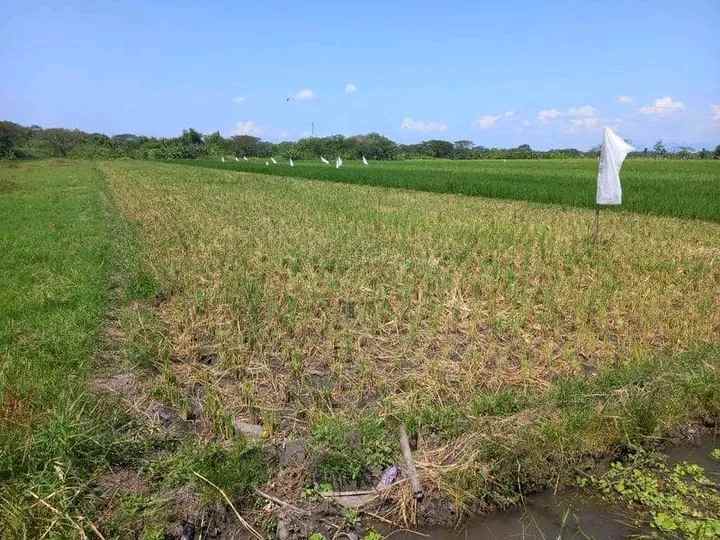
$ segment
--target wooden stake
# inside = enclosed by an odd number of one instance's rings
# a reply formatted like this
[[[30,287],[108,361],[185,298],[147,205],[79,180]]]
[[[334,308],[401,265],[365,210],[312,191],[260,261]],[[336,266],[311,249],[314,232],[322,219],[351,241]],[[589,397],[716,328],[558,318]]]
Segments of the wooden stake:
[[[593,238],[593,242],[594,246],[596,244],[598,239],[599,225],[599,220],[600,206],[596,205],[595,214],[594,229]]]
[[[420,500],[423,496],[423,492],[418,478],[417,473],[410,449],[408,437],[406,430],[405,425],[401,423],[400,428],[400,445],[406,467],[405,466],[406,472],[410,480],[414,497]]]

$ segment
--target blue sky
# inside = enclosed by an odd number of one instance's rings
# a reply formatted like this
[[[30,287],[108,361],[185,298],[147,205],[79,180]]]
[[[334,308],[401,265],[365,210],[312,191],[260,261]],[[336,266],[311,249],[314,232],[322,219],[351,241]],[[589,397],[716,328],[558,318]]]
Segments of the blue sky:
[[[0,22],[0,117],[26,125],[61,126],[113,134],[129,132],[160,136],[173,136],[189,126],[204,132],[253,133],[269,140],[294,139],[308,134],[313,121],[318,135],[380,132],[402,143],[431,138],[468,139],[485,146],[586,147],[599,143],[601,126],[610,125],[642,147],[660,138],[673,144],[714,145],[720,143],[720,1],[494,2],[239,2],[24,2],[4,0]]]

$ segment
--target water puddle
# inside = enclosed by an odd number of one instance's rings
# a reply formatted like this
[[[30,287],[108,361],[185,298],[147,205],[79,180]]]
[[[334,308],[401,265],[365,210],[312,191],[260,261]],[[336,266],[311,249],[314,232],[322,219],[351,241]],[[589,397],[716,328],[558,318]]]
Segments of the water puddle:
[[[433,540],[488,539],[561,540],[605,540],[626,538],[641,533],[621,508],[615,508],[598,498],[592,498],[577,490],[572,489],[561,493],[544,492],[526,497],[524,505],[511,511],[471,519],[458,530],[440,529],[430,529],[422,532]],[[686,461],[702,466],[710,479],[720,483],[720,462],[711,458],[710,453],[720,445],[720,439],[709,437],[699,445],[675,447],[665,451],[670,464]],[[418,540],[421,536],[405,533],[394,534],[393,538]]]

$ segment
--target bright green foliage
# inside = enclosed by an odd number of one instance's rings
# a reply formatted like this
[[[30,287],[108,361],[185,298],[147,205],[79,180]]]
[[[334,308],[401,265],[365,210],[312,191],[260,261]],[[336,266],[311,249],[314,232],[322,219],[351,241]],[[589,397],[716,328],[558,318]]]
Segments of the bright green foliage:
[[[495,393],[487,393],[476,396],[472,404],[473,414],[480,416],[506,416],[517,412],[525,407],[527,402],[527,398],[517,391],[510,389],[505,389]]]
[[[222,495],[194,474],[198,473],[206,478],[228,493],[236,495],[248,495],[254,487],[264,482],[268,475],[267,465],[260,448],[239,440],[227,445],[212,443],[204,444],[194,441],[183,446],[176,452],[165,459],[153,464],[151,474],[158,480],[171,486],[179,486],[194,482],[208,498],[219,499]]]
[[[103,176],[88,162],[71,166],[61,163],[47,162],[0,166],[0,185],[11,186],[9,190],[0,190],[0,377],[0,502],[0,530],[19,536],[38,537],[44,531],[33,527],[55,522],[58,529],[72,526],[65,518],[58,518],[44,506],[38,504],[32,494],[43,497],[53,494],[53,505],[64,512],[73,512],[89,503],[90,495],[86,488],[88,471],[122,459],[119,454],[125,450],[138,451],[133,442],[116,440],[114,432],[118,414],[97,404],[87,395],[85,381],[96,344],[96,335],[105,307],[110,252],[108,224],[105,217]]]
[[[395,440],[394,431],[381,417],[369,415],[353,420],[339,416],[326,415],[319,418],[314,422],[312,436],[314,450],[318,457],[316,467],[317,481],[339,485],[345,482],[357,482],[371,470],[378,470],[392,463],[397,451],[397,444]]]
[[[625,463],[614,462],[604,476],[580,480],[581,485],[597,490],[609,501],[621,504],[640,514],[640,519],[665,534],[695,539],[711,539],[720,537],[720,495],[719,486],[708,478],[702,467],[694,464],[683,463],[672,466],[668,465],[662,457],[639,450]]]

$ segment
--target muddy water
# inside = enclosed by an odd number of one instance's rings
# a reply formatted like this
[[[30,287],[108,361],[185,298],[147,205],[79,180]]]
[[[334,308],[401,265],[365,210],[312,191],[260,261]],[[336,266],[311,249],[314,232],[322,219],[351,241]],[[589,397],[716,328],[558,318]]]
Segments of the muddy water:
[[[601,540],[620,539],[643,532],[632,525],[628,516],[622,513],[622,509],[612,507],[598,499],[593,499],[574,489],[561,494],[547,492],[527,497],[524,505],[518,509],[485,517],[478,517],[470,520],[459,530],[434,529],[423,531],[432,540],[492,539],[556,540],[587,539]],[[720,445],[720,439],[706,438],[700,445],[676,447],[666,452],[670,463],[686,462],[698,464],[706,470],[708,477],[720,483],[720,462],[710,459],[710,452]],[[407,540],[417,540],[424,537],[410,534],[394,534],[393,538]]]

